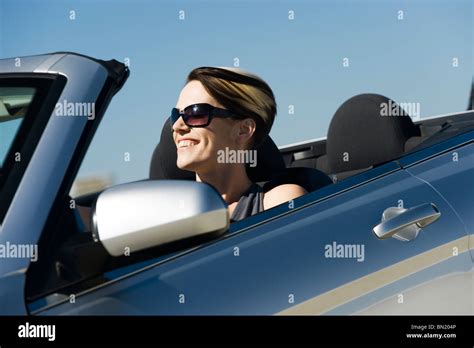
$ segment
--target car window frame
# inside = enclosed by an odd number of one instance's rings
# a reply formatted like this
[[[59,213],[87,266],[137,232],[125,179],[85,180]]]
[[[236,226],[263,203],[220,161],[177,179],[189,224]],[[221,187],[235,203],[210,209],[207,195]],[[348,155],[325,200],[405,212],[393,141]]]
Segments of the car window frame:
[[[51,114],[54,110],[56,103],[64,88],[67,82],[67,77],[58,74],[44,73],[2,73],[0,76],[0,85],[13,86],[32,87],[36,89],[35,94],[29,106],[27,113],[22,121],[8,150],[5,157],[2,168],[2,174],[0,177],[0,209],[0,224],[2,224],[9,207],[37,145],[46,126]],[[14,159],[17,152],[21,152],[21,161],[17,162]]]

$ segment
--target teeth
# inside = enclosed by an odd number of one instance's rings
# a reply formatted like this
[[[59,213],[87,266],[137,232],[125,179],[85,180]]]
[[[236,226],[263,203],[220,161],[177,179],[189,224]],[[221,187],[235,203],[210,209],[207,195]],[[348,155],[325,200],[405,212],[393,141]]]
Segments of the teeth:
[[[197,142],[189,140],[181,140],[180,142],[179,140],[178,147],[181,148],[193,146],[196,144],[197,144]]]

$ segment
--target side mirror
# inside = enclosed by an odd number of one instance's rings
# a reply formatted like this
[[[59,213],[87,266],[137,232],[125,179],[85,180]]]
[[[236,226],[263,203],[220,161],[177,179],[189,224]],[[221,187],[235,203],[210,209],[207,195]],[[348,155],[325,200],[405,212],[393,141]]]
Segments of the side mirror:
[[[229,216],[227,205],[218,192],[209,184],[192,181],[174,180],[136,182],[114,186],[106,190],[100,194],[92,210],[92,232],[95,240],[99,240],[110,255],[117,256],[123,256],[125,250],[133,252],[184,239],[213,233],[218,235],[226,231],[229,226]]]

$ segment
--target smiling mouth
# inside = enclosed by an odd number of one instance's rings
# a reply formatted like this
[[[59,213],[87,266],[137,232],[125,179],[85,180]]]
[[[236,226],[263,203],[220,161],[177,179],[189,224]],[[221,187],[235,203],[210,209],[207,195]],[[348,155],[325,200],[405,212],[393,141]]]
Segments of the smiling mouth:
[[[187,149],[191,148],[199,143],[199,142],[192,140],[181,140],[180,142],[179,140],[177,147],[179,150],[183,149]]]

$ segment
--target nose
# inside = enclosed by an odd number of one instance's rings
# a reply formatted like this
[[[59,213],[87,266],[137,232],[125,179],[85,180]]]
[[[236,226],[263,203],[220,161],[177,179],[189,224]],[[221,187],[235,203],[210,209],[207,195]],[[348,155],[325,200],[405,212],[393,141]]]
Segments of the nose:
[[[176,132],[182,132],[189,131],[189,128],[185,123],[181,115],[178,120],[172,125],[172,130]]]
[[[172,127],[173,137],[175,144],[178,136],[178,135],[182,135],[189,132],[191,130],[190,129],[185,123],[181,115],[178,120],[172,125]]]

